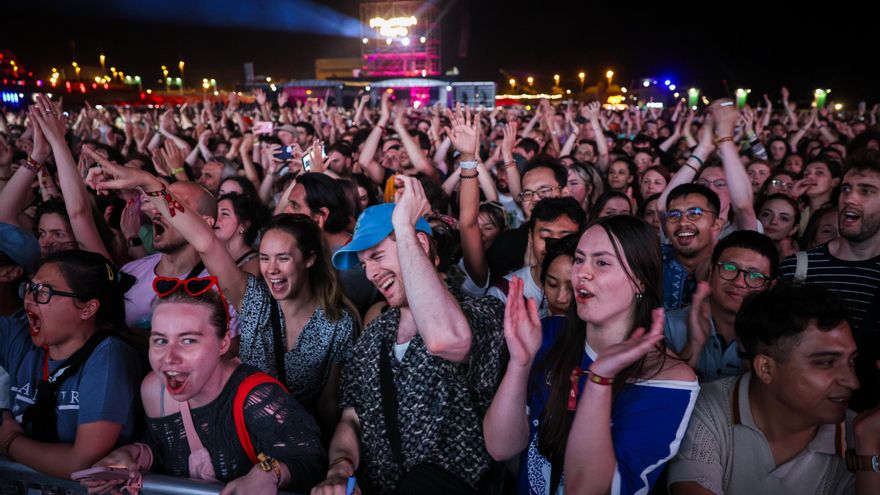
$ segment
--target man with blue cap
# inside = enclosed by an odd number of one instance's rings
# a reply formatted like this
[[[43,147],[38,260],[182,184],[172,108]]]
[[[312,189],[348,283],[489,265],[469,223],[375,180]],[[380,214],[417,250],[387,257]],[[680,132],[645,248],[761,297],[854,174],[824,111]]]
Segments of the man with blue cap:
[[[430,210],[421,183],[414,177],[397,178],[397,202],[368,207],[359,218],[351,242],[333,254],[333,264],[342,270],[359,263],[365,266],[367,278],[376,285],[390,307],[366,327],[343,371],[340,403],[344,411],[330,446],[330,468],[326,481],[312,492],[316,494],[335,493],[363,465],[358,482],[369,493],[475,493],[491,462],[482,437],[482,418],[500,381],[504,306],[495,298],[457,300],[444,283],[435,267],[437,258],[428,222],[422,216]]]

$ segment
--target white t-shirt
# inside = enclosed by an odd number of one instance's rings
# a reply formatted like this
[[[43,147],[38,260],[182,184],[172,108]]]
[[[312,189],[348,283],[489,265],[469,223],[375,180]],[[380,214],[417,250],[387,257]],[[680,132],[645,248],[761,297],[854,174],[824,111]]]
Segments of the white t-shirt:
[[[130,262],[124,265],[120,270],[138,279],[125,295],[125,305],[126,323],[130,329],[149,329],[151,325],[151,318],[157,296],[153,288],[153,281],[156,276],[155,269],[164,253],[155,253]],[[239,327],[238,316],[232,304],[228,305],[230,320],[230,333],[233,337],[239,335]],[[210,275],[205,268],[197,277],[206,277]],[[176,274],[178,278],[187,277],[188,273]]]
[[[539,309],[539,316],[543,318],[549,314],[542,287],[533,279],[531,272],[531,266],[527,266],[508,274],[503,278],[509,282],[514,275],[524,281],[523,290],[523,294],[525,298],[530,298],[535,300]],[[506,304],[507,300],[507,293],[496,285],[494,285],[488,289],[487,295],[492,296],[497,298]]]
[[[511,195],[508,195],[498,192],[498,202],[503,205],[507,213],[508,229],[517,228],[525,222],[525,218],[522,211]]]

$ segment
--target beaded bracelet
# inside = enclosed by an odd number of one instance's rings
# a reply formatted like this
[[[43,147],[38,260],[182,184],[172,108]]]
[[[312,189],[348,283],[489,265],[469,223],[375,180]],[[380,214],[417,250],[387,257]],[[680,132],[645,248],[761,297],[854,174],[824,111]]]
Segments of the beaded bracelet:
[[[470,179],[477,178],[479,174],[479,172],[477,172],[472,175],[468,175],[460,174],[460,178],[463,179]]]

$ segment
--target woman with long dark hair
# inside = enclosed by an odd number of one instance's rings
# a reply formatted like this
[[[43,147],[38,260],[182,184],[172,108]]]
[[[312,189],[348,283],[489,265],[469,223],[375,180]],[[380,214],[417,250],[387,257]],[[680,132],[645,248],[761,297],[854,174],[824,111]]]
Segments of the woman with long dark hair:
[[[624,493],[648,492],[666,462],[676,451],[699,389],[693,370],[663,347],[662,279],[660,246],[652,227],[632,216],[615,216],[597,220],[581,237],[576,250],[571,273],[575,301],[566,319],[548,318],[542,328],[535,300],[523,301],[521,280],[512,281],[505,318],[505,336],[511,357],[504,377],[483,423],[488,452],[497,460],[508,459],[522,452],[518,493],[557,493],[561,487],[575,493],[590,491]]]

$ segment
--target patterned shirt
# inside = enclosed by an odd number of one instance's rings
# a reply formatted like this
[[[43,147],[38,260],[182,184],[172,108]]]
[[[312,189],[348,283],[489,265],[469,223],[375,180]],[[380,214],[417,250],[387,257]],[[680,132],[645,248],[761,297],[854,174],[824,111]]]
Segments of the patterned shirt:
[[[661,247],[663,266],[663,286],[664,308],[667,311],[675,310],[689,305],[697,284],[697,280],[695,274],[690,272],[675,258],[674,249],[671,244],[663,244]]]
[[[503,333],[504,306],[497,299],[490,297],[473,299],[465,297],[456,297],[472,331],[472,344],[469,360],[463,363],[455,363],[430,354],[418,333],[410,342],[402,361],[395,359],[392,354],[400,320],[400,308],[392,308],[374,320],[355,344],[352,356],[343,370],[340,406],[354,408],[360,420],[362,430],[361,443],[362,462],[373,485],[383,492],[394,491],[405,472],[417,465],[428,463],[443,467],[474,488],[489,466],[490,458],[485,448],[482,430],[482,419],[490,404],[503,372],[502,363],[506,350]],[[398,416],[403,466],[397,465],[388,437],[381,396],[379,366],[381,353],[388,354],[398,401]]]
[[[286,377],[279,377],[276,366],[270,304],[277,304],[263,281],[249,274],[247,289],[243,300],[240,321],[241,338],[239,355],[243,362],[253,366],[283,382],[293,396],[308,410],[312,410],[316,401],[328,379],[332,365],[344,363],[351,351],[352,346],[354,321],[349,313],[344,310],[343,317],[336,321],[331,321],[321,308],[317,308],[303,328],[296,345],[284,355]],[[282,340],[286,343],[286,332],[283,311],[278,307]]]

